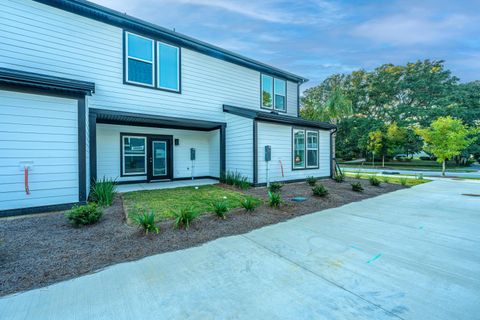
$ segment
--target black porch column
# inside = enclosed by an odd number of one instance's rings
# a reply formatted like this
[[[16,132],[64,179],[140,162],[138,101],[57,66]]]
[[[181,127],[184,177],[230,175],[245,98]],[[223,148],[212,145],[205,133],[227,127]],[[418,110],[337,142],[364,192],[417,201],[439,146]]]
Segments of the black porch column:
[[[96,150],[97,152],[96,143],[96,123],[97,117],[96,113],[89,110],[89,152],[90,174],[90,183],[94,183],[97,178],[97,163],[96,158],[97,160]]]
[[[222,124],[220,128],[220,178],[226,171],[226,124]]]

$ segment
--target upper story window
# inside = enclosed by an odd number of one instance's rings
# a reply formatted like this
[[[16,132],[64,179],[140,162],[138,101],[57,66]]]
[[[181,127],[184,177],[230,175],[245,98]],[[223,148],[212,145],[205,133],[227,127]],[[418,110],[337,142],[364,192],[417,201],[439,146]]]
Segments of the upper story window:
[[[180,92],[180,48],[178,47],[141,36],[126,32],[125,43],[125,62],[125,79],[126,83],[148,86],[169,91]]]
[[[127,32],[126,43],[127,51],[126,49],[127,59],[126,68],[127,80],[128,82],[151,86],[154,86],[154,45],[154,41],[143,37],[128,33]]]
[[[266,75],[261,75],[261,103],[262,108],[273,109],[279,111],[286,112],[286,81],[281,79],[276,78]]]

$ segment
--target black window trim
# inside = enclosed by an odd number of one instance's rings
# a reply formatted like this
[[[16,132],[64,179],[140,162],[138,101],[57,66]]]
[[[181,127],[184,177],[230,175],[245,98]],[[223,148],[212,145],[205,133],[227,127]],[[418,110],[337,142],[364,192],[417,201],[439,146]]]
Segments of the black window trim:
[[[291,165],[292,171],[301,170],[311,170],[320,169],[320,130],[303,127],[296,127],[292,126],[291,133],[291,148],[292,158],[291,156],[292,161]],[[295,131],[304,131],[304,152],[305,150],[304,158],[305,156],[304,163],[304,167],[295,167],[294,161],[295,155],[295,146],[294,135]],[[307,166],[308,161],[307,144],[307,132],[313,132],[317,133],[317,166]]]
[[[146,176],[148,172],[147,149],[148,139],[147,135],[130,133],[121,133],[120,136],[121,137],[120,142],[120,159],[121,157],[120,166],[120,175],[121,177],[125,177]],[[124,166],[124,156],[125,158],[124,149],[124,137],[129,137],[144,138],[145,142],[145,153],[144,157],[145,161],[145,173],[125,173]]]
[[[171,93],[182,94],[182,47],[168,41],[162,40],[140,33],[124,29],[123,28],[123,84],[128,85],[152,89]],[[130,34],[148,39],[153,42],[153,85],[144,84],[128,80],[127,65],[128,61],[127,38],[127,34]],[[158,68],[158,43],[162,43],[168,45],[178,48],[178,90],[171,89],[159,87],[158,82],[159,77]]]
[[[287,113],[288,107],[287,97],[288,89],[288,80],[284,78],[278,77],[276,77],[270,74],[264,73],[260,73],[260,105],[261,109],[268,110],[276,112],[285,113]],[[284,110],[280,109],[277,109],[275,105],[275,79],[284,81],[285,83],[285,108]],[[272,100],[272,106],[273,107],[269,108],[263,106],[263,76],[267,76],[272,78],[272,89],[273,93]]]

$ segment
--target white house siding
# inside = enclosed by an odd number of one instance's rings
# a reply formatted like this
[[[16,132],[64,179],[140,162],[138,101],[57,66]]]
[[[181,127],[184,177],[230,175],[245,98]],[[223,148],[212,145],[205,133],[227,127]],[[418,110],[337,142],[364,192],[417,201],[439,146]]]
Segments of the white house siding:
[[[81,80],[90,81],[96,83],[96,92],[89,100],[89,107],[116,110],[218,121],[224,121],[223,104],[228,104],[240,107],[260,109],[260,73],[250,69],[186,49],[181,50],[182,93],[180,94],[123,84],[123,31],[119,28],[42,4],[27,0],[3,0],[0,9],[0,67],[4,67]],[[288,114],[296,115],[297,88],[295,83],[287,82],[287,98]]]
[[[266,145],[271,145],[272,155],[269,165],[269,173],[270,181],[278,181],[302,179],[308,176],[322,177],[330,175],[330,165],[329,161],[330,153],[330,135],[329,131],[323,130],[319,131],[319,169],[297,170],[292,170],[292,127],[287,125],[282,125],[260,122],[258,122],[258,183],[266,183],[266,163],[264,160],[264,149]],[[281,163],[283,166],[283,175],[282,177]]]
[[[226,114],[227,125],[226,130],[226,167],[227,171],[236,171],[247,177],[250,182],[253,182],[253,120],[246,118],[230,114]]]
[[[22,93],[0,90],[0,210],[4,210],[79,202],[78,162],[78,117],[77,100]],[[23,166],[27,164],[33,165],[29,175],[30,195],[26,194],[25,190]]]
[[[196,158],[194,172],[194,176],[219,176],[219,143],[214,142],[215,131],[208,132],[184,130],[165,129],[144,127],[104,124],[97,124],[97,178],[100,179],[104,177],[116,179],[120,181],[139,180],[146,179],[146,176],[124,177],[120,177],[120,157],[121,153],[120,138],[120,133],[172,135],[174,139],[179,139],[179,146],[173,146],[173,178],[184,178],[192,176],[192,161],[190,161],[190,148],[196,148]],[[218,164],[218,168],[213,167]]]

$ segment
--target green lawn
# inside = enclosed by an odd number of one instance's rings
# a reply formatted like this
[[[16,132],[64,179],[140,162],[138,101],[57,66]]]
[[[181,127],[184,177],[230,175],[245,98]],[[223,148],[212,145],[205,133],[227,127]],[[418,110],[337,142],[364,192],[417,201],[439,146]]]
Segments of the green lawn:
[[[193,187],[186,187],[170,189],[152,190],[130,192],[123,194],[124,204],[127,214],[129,218],[139,210],[153,211],[159,221],[174,218],[173,212],[184,207],[191,207],[196,213],[201,214],[212,211],[211,206],[212,202],[219,201],[224,201],[230,209],[242,206],[239,202],[247,196],[239,192],[228,190],[212,184],[207,186],[201,186],[196,189]]]
[[[385,162],[385,167],[382,167],[382,161],[375,161],[375,166],[372,166],[372,161],[367,161],[363,163],[359,163],[339,162],[339,164],[342,168],[347,167],[360,167],[366,169],[372,168],[389,170],[387,169],[412,170],[420,170],[441,171],[441,164],[435,161],[414,160],[410,161],[389,161]],[[462,166],[458,166],[453,162],[447,162],[447,172],[475,172],[476,170],[469,169],[469,167]]]
[[[406,184],[404,185],[409,186],[413,186],[425,183],[432,181],[430,180],[425,179],[409,178],[405,178]],[[397,184],[401,184],[402,178],[400,177],[392,177],[390,176],[386,177],[378,175],[377,174],[377,178],[382,182],[384,182],[384,178],[388,179],[388,183]],[[365,174],[361,174],[359,179],[364,179],[368,180],[372,175]],[[345,175],[349,177],[352,177],[357,178],[357,174],[356,173],[346,172]]]

